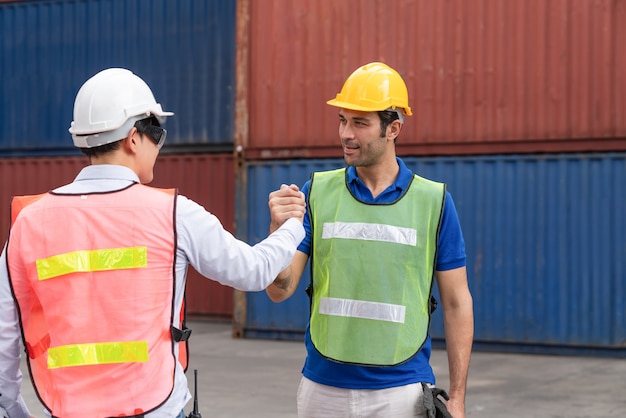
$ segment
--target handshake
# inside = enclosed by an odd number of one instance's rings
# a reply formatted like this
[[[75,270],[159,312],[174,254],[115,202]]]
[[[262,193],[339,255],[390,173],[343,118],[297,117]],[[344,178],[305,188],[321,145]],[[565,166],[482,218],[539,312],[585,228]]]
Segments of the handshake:
[[[306,211],[306,204],[304,196],[297,185],[293,184],[290,185],[282,184],[279,189],[270,193],[268,203],[270,211],[270,234],[277,230],[285,221],[291,218],[295,218],[302,222]]]

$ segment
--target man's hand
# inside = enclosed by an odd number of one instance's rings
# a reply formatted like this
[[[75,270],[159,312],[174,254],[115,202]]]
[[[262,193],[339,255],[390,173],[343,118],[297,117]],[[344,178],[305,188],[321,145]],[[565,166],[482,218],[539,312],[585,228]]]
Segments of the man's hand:
[[[306,209],[306,204],[303,193],[299,190],[298,186],[293,184],[289,185],[282,184],[279,190],[274,191],[269,194],[269,199],[268,204],[270,211],[270,234],[276,230],[287,220],[291,218],[297,218],[302,223]]]

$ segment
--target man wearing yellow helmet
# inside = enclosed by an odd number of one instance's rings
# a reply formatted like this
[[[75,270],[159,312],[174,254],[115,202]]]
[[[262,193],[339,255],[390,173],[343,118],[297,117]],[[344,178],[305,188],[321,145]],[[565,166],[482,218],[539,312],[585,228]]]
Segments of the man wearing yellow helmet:
[[[360,67],[349,76],[339,94],[327,104],[339,108],[339,134],[347,168],[314,173],[301,190],[307,197],[306,235],[288,268],[281,272],[266,292],[273,301],[279,302],[291,296],[297,287],[307,261],[311,257],[311,312],[305,338],[307,356],[298,393],[298,413],[300,417],[326,416],[341,417],[426,417],[433,400],[434,373],[429,363],[431,348],[429,333],[430,315],[437,304],[431,296],[434,275],[437,281],[444,317],[450,374],[448,409],[454,418],[465,418],[465,392],[473,335],[473,308],[466,275],[464,240],[454,204],[444,185],[413,174],[396,154],[395,145],[406,116],[411,116],[406,85],[398,72],[383,63],[375,62]],[[290,197],[288,189],[284,188],[270,194],[271,231],[282,222],[280,209]]]

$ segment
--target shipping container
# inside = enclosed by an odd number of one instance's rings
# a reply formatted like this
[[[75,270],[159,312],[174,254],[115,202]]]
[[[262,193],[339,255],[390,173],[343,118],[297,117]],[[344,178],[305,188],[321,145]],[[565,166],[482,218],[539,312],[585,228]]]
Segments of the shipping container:
[[[0,3],[0,151],[0,156],[26,156],[79,155],[72,145],[68,129],[73,118],[74,99],[81,85],[98,71],[110,67],[127,67],[145,80],[151,88],[158,102],[177,115],[167,121],[169,152],[231,152],[234,139],[235,35],[236,0],[203,1],[134,0],[130,1],[98,0],[45,0]]]
[[[404,159],[410,169],[426,178],[446,183],[458,211],[465,238],[469,285],[474,298],[475,320],[475,344],[477,348],[530,352],[596,354],[626,357],[626,211],[626,153],[570,153],[566,154],[468,156],[460,157],[408,157]],[[237,207],[237,234],[251,243],[261,241],[269,227],[268,194],[282,183],[304,184],[312,172],[344,166],[341,159],[249,161],[246,168],[245,190],[246,207]],[[298,289],[292,298],[278,304],[271,302],[265,293],[237,293],[235,313],[235,334],[250,338],[301,339],[309,317],[309,301],[304,289],[311,279],[307,267]],[[444,339],[442,312],[439,308],[433,316],[431,334],[437,344]]]
[[[197,154],[163,155],[158,158],[154,171],[155,176],[151,186],[168,188],[177,187],[180,193],[195,201],[219,218],[226,230],[234,233],[234,167],[232,153],[226,154]],[[38,158],[0,158],[0,188],[1,194],[0,217],[5,221],[0,224],[1,241],[7,240],[10,215],[10,196],[42,193],[72,181],[81,169],[89,163],[85,157],[43,157]],[[206,279],[190,267],[187,278],[187,312],[217,319],[231,319],[233,310],[233,289],[215,281]]]
[[[237,61],[238,86],[237,100],[249,113],[238,115],[236,125],[249,121],[249,128],[236,138],[249,160],[264,159],[338,157],[337,110],[325,104],[340,91],[345,79],[360,65],[374,61],[385,62],[400,72],[407,84],[413,116],[408,118],[398,141],[398,153],[404,155],[451,155],[552,152],[626,151],[626,47],[626,3],[618,0],[523,1],[473,0],[432,1],[428,0],[309,1],[273,0],[261,1],[241,0],[238,5],[238,45],[246,45],[245,58]]]
[[[157,187],[177,187],[181,194],[195,201],[217,217],[227,231],[234,233],[235,229],[235,167],[232,153],[224,153],[216,154],[203,154],[163,155],[159,157],[155,166],[155,176],[151,185]],[[186,301],[188,313],[202,315],[217,319],[232,319],[233,313],[233,289],[212,280],[207,280],[190,266],[187,281]]]

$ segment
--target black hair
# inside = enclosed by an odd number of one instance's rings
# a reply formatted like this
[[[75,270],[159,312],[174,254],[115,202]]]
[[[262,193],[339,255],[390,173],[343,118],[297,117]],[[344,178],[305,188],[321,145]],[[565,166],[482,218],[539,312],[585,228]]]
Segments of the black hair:
[[[99,156],[116,150],[120,148],[120,145],[123,138],[120,140],[99,146],[91,148],[80,148],[81,152],[85,155],[90,158]],[[160,127],[160,124],[158,120],[155,116],[151,116],[146,118],[139,120],[135,122],[134,126],[140,134],[145,134],[147,127],[152,125],[155,126]]]
[[[380,120],[380,126],[381,132],[380,136],[383,137],[386,135],[386,130],[389,125],[394,121],[399,119],[398,112],[391,110],[386,110],[382,111],[377,112],[379,116]],[[394,144],[397,138],[398,137],[394,138]]]
[[[99,156],[116,150],[120,148],[121,140],[91,148],[80,148],[81,152],[85,155],[90,158]]]

